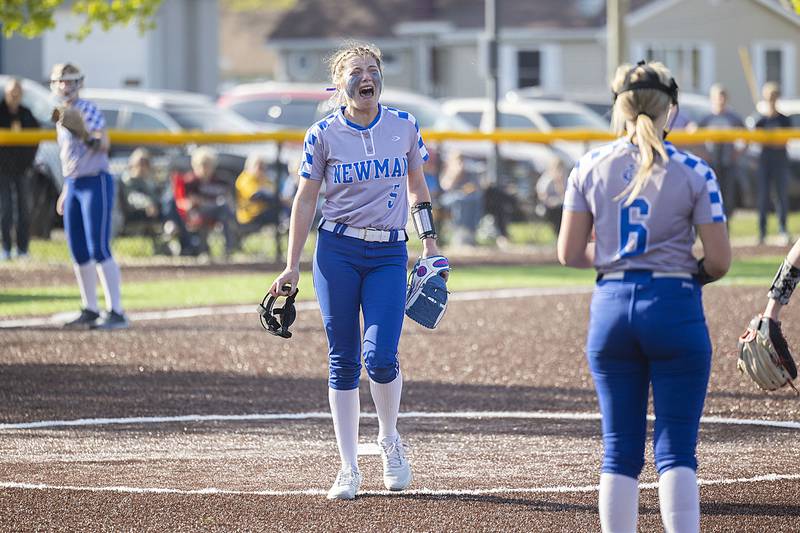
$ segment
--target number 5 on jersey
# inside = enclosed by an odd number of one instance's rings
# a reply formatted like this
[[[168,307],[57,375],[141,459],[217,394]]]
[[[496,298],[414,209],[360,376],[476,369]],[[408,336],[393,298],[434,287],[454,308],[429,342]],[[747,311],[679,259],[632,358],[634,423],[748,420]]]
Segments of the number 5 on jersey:
[[[393,208],[393,207],[398,196],[398,192],[397,191],[399,188],[401,184],[398,183],[393,186],[392,192],[390,192],[389,197],[388,204],[387,204],[389,209]]]
[[[618,258],[632,257],[642,254],[647,250],[648,234],[648,230],[646,222],[650,214],[650,206],[647,200],[643,198],[636,198],[630,205],[621,207],[620,218],[620,248],[618,254]]]

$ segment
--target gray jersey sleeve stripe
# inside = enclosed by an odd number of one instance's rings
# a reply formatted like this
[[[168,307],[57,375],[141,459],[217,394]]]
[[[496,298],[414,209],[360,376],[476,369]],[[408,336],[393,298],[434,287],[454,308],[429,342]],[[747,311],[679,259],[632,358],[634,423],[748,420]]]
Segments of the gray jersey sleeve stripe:
[[[302,157],[298,172],[301,177],[321,181],[324,177],[324,173],[325,159],[322,150],[322,143],[321,139],[322,131],[329,125],[324,119],[308,129],[304,140]]]
[[[418,154],[422,162],[429,160],[429,154],[422,138],[417,120],[411,113],[399,110],[395,108],[384,106],[384,109],[399,118],[409,121],[414,127],[416,134],[416,142]],[[415,168],[412,164],[411,168]]]
[[[690,168],[693,172],[701,177],[705,182],[706,199],[708,203],[708,209],[711,218],[711,222],[718,223],[725,222],[727,218],[724,211],[724,205],[723,201],[715,174],[712,168],[702,159],[688,152],[679,151],[671,144],[667,146],[667,151],[670,158],[680,163],[682,166]],[[696,220],[697,223],[705,223],[700,220]]]

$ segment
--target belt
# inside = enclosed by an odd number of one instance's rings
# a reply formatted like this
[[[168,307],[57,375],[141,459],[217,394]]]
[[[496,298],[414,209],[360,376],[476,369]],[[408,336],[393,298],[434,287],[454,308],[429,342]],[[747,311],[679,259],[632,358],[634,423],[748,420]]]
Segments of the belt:
[[[358,228],[335,222],[324,220],[319,224],[319,229],[328,231],[338,235],[343,235],[360,239],[369,242],[396,242],[400,241],[404,242],[408,240],[407,234],[404,229],[387,230],[383,230],[372,228]]]
[[[638,273],[642,273],[646,272],[650,273],[652,278],[673,278],[690,280],[694,278],[693,274],[686,272],[668,272],[646,271],[616,271],[597,275],[597,281],[604,280],[625,280],[626,273],[630,272],[634,275]]]

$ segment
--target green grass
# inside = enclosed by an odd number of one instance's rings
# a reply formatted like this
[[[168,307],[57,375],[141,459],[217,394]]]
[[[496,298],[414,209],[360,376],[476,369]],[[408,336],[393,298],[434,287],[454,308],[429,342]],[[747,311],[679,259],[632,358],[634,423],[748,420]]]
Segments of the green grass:
[[[231,274],[173,280],[125,282],[123,288],[124,303],[128,310],[152,309],[215,305],[258,303],[277,273],[266,272],[262,274]],[[494,266],[455,268],[448,286],[453,291],[532,287],[577,286],[590,286],[594,280],[594,271],[569,269],[556,265],[498,267]],[[80,299],[76,284],[58,286],[19,288],[0,291],[0,317],[48,314],[74,310],[78,307]],[[776,256],[751,258],[735,261],[731,271],[721,284],[767,286],[782,258]],[[309,272],[303,272],[301,279],[299,300],[312,299],[314,295]]]
[[[756,211],[737,211],[730,220],[729,228],[731,239],[735,240],[740,239],[755,239],[758,235],[758,215]],[[800,212],[790,213],[787,219],[788,232],[793,235],[800,235]],[[776,235],[778,231],[777,217],[771,213],[767,220],[767,231],[768,235]]]

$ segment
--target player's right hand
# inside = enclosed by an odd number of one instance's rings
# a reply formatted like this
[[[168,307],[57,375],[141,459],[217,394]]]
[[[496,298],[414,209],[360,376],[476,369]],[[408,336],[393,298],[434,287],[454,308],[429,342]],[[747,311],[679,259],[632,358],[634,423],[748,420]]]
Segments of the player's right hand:
[[[269,291],[272,296],[284,296],[293,293],[297,287],[299,281],[300,275],[299,269],[286,268],[275,280],[272,284]],[[281,288],[288,283],[291,287],[290,292],[286,292]]]

